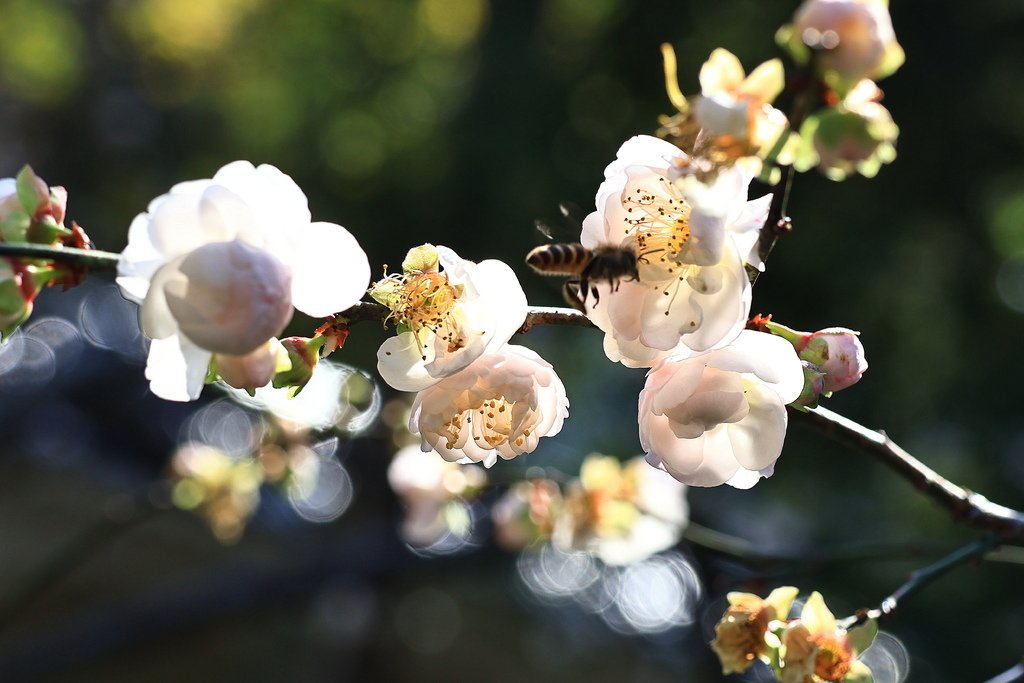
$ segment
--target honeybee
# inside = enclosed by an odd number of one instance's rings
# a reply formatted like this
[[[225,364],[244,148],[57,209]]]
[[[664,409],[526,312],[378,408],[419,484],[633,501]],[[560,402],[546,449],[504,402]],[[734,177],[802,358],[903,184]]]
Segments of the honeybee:
[[[564,285],[564,294],[568,303],[584,313],[588,294],[593,295],[595,306],[599,299],[598,289],[591,286],[592,281],[606,280],[615,292],[621,279],[635,280],[639,278],[637,267],[638,256],[631,248],[601,245],[591,250],[580,243],[556,243],[536,247],[527,254],[526,262],[534,271],[546,275],[571,277]]]

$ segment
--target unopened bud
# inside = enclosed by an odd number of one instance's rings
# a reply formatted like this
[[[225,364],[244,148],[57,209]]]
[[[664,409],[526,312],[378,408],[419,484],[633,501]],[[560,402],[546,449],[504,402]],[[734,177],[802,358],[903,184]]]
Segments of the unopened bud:
[[[821,76],[831,87],[842,92],[863,78],[880,79],[894,72],[904,62],[904,53],[897,41],[885,0],[806,0],[796,12],[793,24],[789,31],[787,45],[798,60],[812,50]]]
[[[277,372],[273,379],[274,388],[292,387],[294,394],[298,394],[309,381],[318,362],[320,350],[327,338],[322,336],[313,338],[297,337],[290,337],[280,341],[281,345],[286,353],[289,364],[288,368]]]
[[[283,348],[282,343],[273,338],[246,355],[215,354],[216,372],[224,382],[233,387],[251,392],[268,384],[276,373],[284,369],[289,369],[288,352]]]
[[[891,162],[896,157],[895,144],[899,131],[888,110],[877,101],[882,94],[871,81],[864,80],[837,106],[822,110],[807,119],[800,130],[804,146],[795,163],[799,171],[816,166],[832,180],[841,180],[855,171],[867,177],[874,177],[883,164]]]
[[[821,394],[828,396],[833,392],[846,388],[856,383],[868,368],[864,349],[858,337],[860,332],[841,327],[827,328],[811,333],[797,331],[775,322],[768,322],[767,326],[771,333],[784,338],[792,344],[800,359],[815,366],[825,375]]]

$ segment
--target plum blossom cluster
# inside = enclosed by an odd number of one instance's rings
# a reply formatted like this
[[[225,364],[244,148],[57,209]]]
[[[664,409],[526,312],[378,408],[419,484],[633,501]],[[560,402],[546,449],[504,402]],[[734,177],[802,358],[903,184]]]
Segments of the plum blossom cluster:
[[[62,187],[50,187],[34,173],[31,167],[25,165],[15,178],[0,178],[0,242],[6,243],[60,247],[91,248],[91,242],[82,228],[72,221],[69,228],[64,225],[67,202],[67,191]],[[37,258],[28,259],[0,258],[0,339],[6,340],[32,313],[34,302],[43,287],[61,283],[65,289],[76,284],[84,275],[84,271],[52,260]]]
[[[563,486],[549,479],[534,479],[513,485],[493,507],[492,516],[497,542],[507,549],[519,550],[548,541],[561,551],[584,551],[594,555],[609,565],[624,565],[638,562],[677,543],[689,520],[685,485],[647,466],[640,457],[622,463],[614,457],[592,454],[583,461],[579,477]]]
[[[804,84],[797,95],[797,117],[792,121],[772,105],[786,86],[782,63],[777,59],[764,62],[747,75],[736,56],[721,48],[714,50],[700,72],[701,93],[686,98],[678,86],[674,51],[668,45],[663,46],[667,92],[677,113],[662,118],[660,134],[686,151],[689,156],[676,170],[708,181],[723,169],[738,165],[775,180],[778,176],[774,163],[791,164],[801,172],[817,167],[829,177],[838,181],[855,172],[870,177],[896,157],[894,144],[899,132],[889,112],[879,103],[883,94],[873,82],[893,73],[905,59],[896,38],[885,0],[804,0],[791,23],[778,30],[777,40],[799,66],[795,81]]]
[[[723,170],[708,184],[674,172],[690,157],[669,142],[640,135],[626,142],[607,169],[596,199],[597,210],[585,220],[580,241],[589,248],[608,243],[637,253],[637,279],[594,286],[602,296],[590,298],[585,313],[605,333],[604,346],[607,357],[630,367],[651,367],[639,401],[640,440],[650,463],[689,485],[716,486],[725,483],[744,489],[754,485],[762,477],[770,476],[781,452],[788,419],[785,406],[799,398],[804,382],[800,361],[790,344],[760,332],[744,330],[751,308],[751,287],[746,267],[764,268],[757,251],[758,236],[768,216],[770,197],[747,201],[750,174],[738,165]]]
[[[765,600],[753,594],[734,592],[727,595],[729,606],[715,628],[715,637],[711,644],[721,663],[723,674],[745,673],[757,660],[768,665],[780,683],[871,683],[871,670],[857,657],[872,644],[877,632],[877,623],[872,619],[855,628],[846,629],[839,624],[819,593],[814,591],[804,603],[798,618],[787,619],[798,592],[798,588],[786,586],[773,590]]]
[[[475,263],[462,259],[450,248],[427,244],[410,250],[403,264],[403,272],[385,277],[370,288],[370,295],[390,309],[399,333],[383,342],[378,352],[378,370],[386,382],[396,389],[417,392],[409,421],[409,431],[420,436],[423,451],[433,450],[450,462],[495,464],[498,458],[509,459],[535,450],[541,437],[557,435],[569,411],[565,388],[550,364],[530,349],[507,343],[526,320],[527,299],[512,269],[498,260]]]

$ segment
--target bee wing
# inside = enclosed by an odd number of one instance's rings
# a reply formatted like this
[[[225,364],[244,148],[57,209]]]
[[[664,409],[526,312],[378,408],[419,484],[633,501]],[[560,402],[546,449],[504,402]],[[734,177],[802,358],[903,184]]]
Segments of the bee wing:
[[[582,229],[583,223],[589,212],[585,211],[581,206],[573,202],[565,200],[559,203],[560,212],[565,220],[573,230],[578,231]]]
[[[536,230],[541,233],[547,241],[551,242],[555,241],[553,230],[551,226],[541,219],[536,219],[534,223]]]

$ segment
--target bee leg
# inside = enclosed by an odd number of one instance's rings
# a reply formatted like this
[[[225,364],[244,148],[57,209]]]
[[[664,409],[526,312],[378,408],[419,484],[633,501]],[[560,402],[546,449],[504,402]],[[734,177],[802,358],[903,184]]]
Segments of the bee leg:
[[[586,295],[586,290],[581,288],[581,282],[574,280],[570,280],[565,283],[563,290],[563,295],[566,302],[575,309],[580,311],[586,313],[585,301]]]

